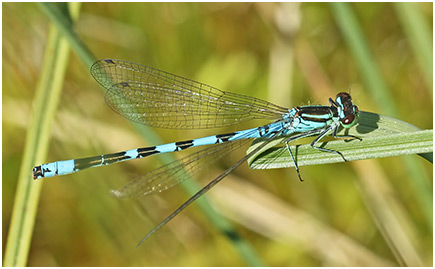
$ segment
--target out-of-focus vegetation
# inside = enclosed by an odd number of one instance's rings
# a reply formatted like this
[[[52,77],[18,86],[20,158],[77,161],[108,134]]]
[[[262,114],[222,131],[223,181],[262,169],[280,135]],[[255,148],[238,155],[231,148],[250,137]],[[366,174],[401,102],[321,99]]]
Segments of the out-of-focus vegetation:
[[[339,91],[350,91],[359,109],[396,117],[423,129],[432,129],[433,116],[432,67],[432,35],[432,4],[357,3],[353,4],[240,3],[85,3],[75,27],[82,40],[97,57],[130,60],[203,82],[224,90],[250,95],[289,107],[306,104],[324,104]],[[234,223],[236,231],[248,242],[263,264],[271,266],[387,266],[391,265],[428,266],[433,265],[432,182],[432,165],[416,155],[347,163],[301,167],[305,183],[300,183],[294,169],[252,171],[243,165],[207,194],[217,211]],[[135,248],[137,241],[188,197],[179,187],[142,199],[118,200],[110,197],[109,190],[116,188],[158,166],[156,157],[85,171],[72,175],[35,182],[43,187],[28,260],[28,266],[238,266],[251,265],[225,236],[218,232],[196,205],[191,206],[170,223],[139,247]],[[24,145],[50,22],[35,3],[4,3],[3,8],[3,226],[3,251],[6,243]],[[104,94],[89,74],[89,68],[72,52],[46,161],[83,157],[149,145],[149,141],[143,140],[127,121],[111,111],[104,103]],[[162,141],[169,142],[188,139],[255,126],[259,121],[231,128],[211,130],[179,131],[156,130]],[[241,150],[215,165],[197,178],[204,183],[235,162],[245,153]]]

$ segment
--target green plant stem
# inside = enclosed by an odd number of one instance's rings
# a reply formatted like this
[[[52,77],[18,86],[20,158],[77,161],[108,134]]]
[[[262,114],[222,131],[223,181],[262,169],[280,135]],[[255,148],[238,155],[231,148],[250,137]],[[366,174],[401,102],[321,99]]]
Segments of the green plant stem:
[[[73,28],[72,20],[65,15],[68,13],[61,9],[59,5],[51,3],[38,3],[41,9],[49,18],[63,36],[68,42],[71,47],[77,54],[80,58],[86,67],[90,67],[94,63],[96,59],[88,48],[81,40],[75,32]]]
[[[61,91],[68,59],[69,51],[68,43],[64,40],[55,27],[51,27],[43,65],[43,69],[40,80],[37,87],[33,113],[26,139],[26,144],[20,171],[11,222],[6,245],[4,266],[26,266],[39,199],[42,184],[33,182],[31,171],[34,164],[44,159],[47,151],[51,126],[58,103]],[[72,8],[73,16],[77,17],[80,8],[80,4],[71,4]]]

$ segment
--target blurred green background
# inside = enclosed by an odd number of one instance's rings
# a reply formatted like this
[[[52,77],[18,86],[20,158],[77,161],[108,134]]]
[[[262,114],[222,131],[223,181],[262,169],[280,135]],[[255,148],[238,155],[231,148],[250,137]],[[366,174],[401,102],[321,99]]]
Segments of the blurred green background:
[[[433,129],[432,52],[432,4],[359,3],[340,5],[321,3],[230,3],[85,3],[75,26],[77,33],[98,59],[111,58],[133,61],[206,83],[221,89],[261,98],[286,107],[308,104],[324,104],[339,91],[350,91],[359,109],[392,116],[424,129]],[[300,183],[294,169],[254,171],[243,165],[207,194],[216,210],[233,223],[239,235],[247,241],[263,264],[270,266],[433,266],[432,165],[417,155],[328,165],[300,167],[305,182]],[[72,175],[35,182],[43,185],[28,261],[28,266],[244,266],[253,264],[242,257],[231,242],[217,230],[194,204],[136,249],[138,240],[189,197],[178,187],[157,195],[138,199],[118,200],[110,197],[109,190],[118,187],[160,165],[154,157],[90,170]],[[2,207],[3,255],[6,246],[18,175],[37,82],[39,77],[50,22],[35,3],[3,3],[3,111]],[[137,134],[129,122],[111,111],[104,103],[104,94],[76,54],[71,52],[48,155],[46,161],[51,161],[90,156],[150,145]],[[257,122],[226,129],[189,131],[156,130],[163,141],[170,142],[253,127]],[[202,185],[243,156],[245,150],[240,150],[213,166],[198,178]],[[355,30],[351,21],[356,22],[364,41],[355,43]],[[372,58],[357,53],[359,46],[366,46]],[[370,61],[377,69],[363,69]]]

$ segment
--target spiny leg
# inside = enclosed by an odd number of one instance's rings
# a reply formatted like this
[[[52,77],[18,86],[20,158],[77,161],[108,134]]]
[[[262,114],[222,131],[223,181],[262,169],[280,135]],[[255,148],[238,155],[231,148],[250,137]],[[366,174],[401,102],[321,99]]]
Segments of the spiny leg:
[[[324,136],[328,135],[332,130],[334,138],[341,137],[353,137],[361,140],[360,138],[352,136],[348,135],[350,136],[344,135],[346,136],[338,136],[336,135],[338,127],[338,125],[334,125],[336,126],[331,126],[326,129],[315,138],[310,145],[312,147],[321,151],[333,153],[335,153],[341,156],[344,161],[347,162],[347,161],[341,152],[335,150],[323,148],[315,146],[315,142],[316,143],[321,140]]]
[[[285,141],[286,145],[286,146],[289,153],[291,157],[298,176],[301,182],[305,181],[301,178],[301,177],[300,173],[299,168],[295,159],[289,146],[289,142],[287,140],[286,143]]]
[[[335,153],[341,156],[344,161],[347,161],[344,157],[342,153],[338,151],[330,149],[323,148],[315,146],[315,144],[325,136],[331,132],[333,128],[337,129],[337,126],[331,126],[326,129],[318,136],[314,139],[310,145],[312,147],[321,151],[333,153]],[[335,130],[334,132],[336,132]]]
[[[293,136],[285,142],[287,149],[291,157],[293,162],[299,178],[302,183],[304,181],[301,176],[300,173],[299,168],[297,164],[297,162],[290,148],[289,143],[294,140],[300,139],[302,138],[311,136],[315,134],[319,133],[319,130],[315,130],[308,132]]]

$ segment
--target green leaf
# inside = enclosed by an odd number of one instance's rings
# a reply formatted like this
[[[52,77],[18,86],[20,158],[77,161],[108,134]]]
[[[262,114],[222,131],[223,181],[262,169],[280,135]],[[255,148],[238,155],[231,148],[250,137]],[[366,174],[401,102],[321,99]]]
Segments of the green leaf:
[[[361,112],[357,125],[347,130],[341,130],[339,134],[349,134],[362,138],[362,142],[356,139],[352,140],[338,139],[317,144],[321,147],[334,150],[341,152],[348,161],[414,154],[419,154],[432,163],[433,139],[433,130],[420,130],[416,127],[410,124],[390,117],[368,112]],[[289,138],[281,137],[274,140],[263,150],[248,160],[251,169],[265,169],[293,167],[294,165],[287,149],[284,145],[284,141]],[[305,144],[295,145],[290,146],[299,166],[343,162],[345,161],[337,154],[320,151],[309,146],[313,138]],[[248,150],[249,153],[262,140],[258,139],[251,146]]]

